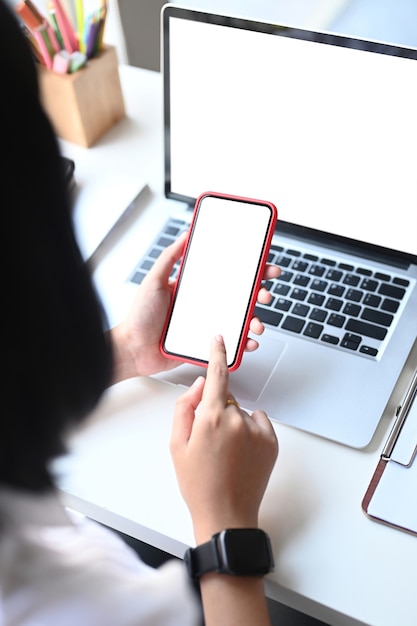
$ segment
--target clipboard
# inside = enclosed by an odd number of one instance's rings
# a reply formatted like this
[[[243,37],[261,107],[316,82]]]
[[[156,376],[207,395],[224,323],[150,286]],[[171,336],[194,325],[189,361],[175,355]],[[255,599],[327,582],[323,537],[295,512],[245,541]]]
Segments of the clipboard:
[[[417,370],[413,376],[411,383],[405,395],[404,400],[397,413],[397,417],[383,449],[378,463],[362,502],[362,509],[370,518],[417,536],[417,386]]]

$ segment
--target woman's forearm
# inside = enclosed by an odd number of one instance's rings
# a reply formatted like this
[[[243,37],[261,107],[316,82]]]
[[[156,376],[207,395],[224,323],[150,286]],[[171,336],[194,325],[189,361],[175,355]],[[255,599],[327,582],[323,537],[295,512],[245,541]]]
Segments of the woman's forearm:
[[[263,578],[232,576],[225,574],[213,574],[204,575],[200,581],[200,586],[205,618],[205,626],[255,626],[271,626],[265,594]]]

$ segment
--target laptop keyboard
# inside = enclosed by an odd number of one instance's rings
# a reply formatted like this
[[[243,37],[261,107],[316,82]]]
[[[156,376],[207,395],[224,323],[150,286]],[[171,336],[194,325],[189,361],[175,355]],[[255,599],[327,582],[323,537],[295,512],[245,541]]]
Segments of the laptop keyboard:
[[[268,326],[331,346],[373,358],[380,356],[395,325],[396,316],[400,313],[412,287],[409,280],[391,273],[378,272],[364,265],[349,264],[331,257],[321,257],[299,248],[286,248],[272,244],[267,262],[280,266],[282,271],[280,278],[263,282],[272,294],[270,305],[256,305],[255,314]],[[128,280],[139,285],[164,248],[171,244],[189,225],[186,221],[170,218],[144,257],[140,260]],[[176,278],[179,267],[177,262],[170,277]]]

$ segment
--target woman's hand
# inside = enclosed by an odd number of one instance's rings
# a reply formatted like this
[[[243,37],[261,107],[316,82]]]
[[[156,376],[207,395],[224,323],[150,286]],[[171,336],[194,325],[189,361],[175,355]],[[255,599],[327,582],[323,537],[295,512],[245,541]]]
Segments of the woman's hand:
[[[273,428],[266,414],[258,409],[250,415],[239,407],[228,390],[228,373],[224,343],[221,337],[213,339],[206,379],[201,377],[177,400],[171,438],[171,452],[180,489],[191,514],[197,543],[202,543],[210,539],[214,533],[226,528],[247,527],[257,527],[259,507],[278,453],[278,442]]]
[[[174,265],[181,257],[186,239],[185,234],[163,251],[143,281],[139,289],[127,318],[111,331],[112,339],[115,353],[115,366],[113,383],[130,377],[153,374],[171,369],[177,366],[180,362],[164,357],[160,350],[159,345],[172,296],[175,281],[169,279]],[[254,335],[261,335],[264,330],[264,325],[257,317],[251,319],[250,330]],[[280,275],[280,270],[277,266],[267,265],[264,274],[264,280],[275,278]],[[271,298],[269,291],[262,286],[258,295],[258,301],[265,304],[269,302]],[[256,350],[259,344],[255,339],[248,337],[245,350],[250,351]]]

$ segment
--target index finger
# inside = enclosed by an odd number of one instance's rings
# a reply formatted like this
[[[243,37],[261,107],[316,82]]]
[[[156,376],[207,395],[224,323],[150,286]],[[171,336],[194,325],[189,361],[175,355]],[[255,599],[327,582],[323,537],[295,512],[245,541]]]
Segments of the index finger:
[[[205,385],[202,400],[207,405],[219,405],[223,408],[225,406],[228,393],[228,388],[229,374],[227,366],[226,351],[224,341],[222,335],[217,335],[212,341]]]
[[[278,277],[279,277],[282,272],[280,267],[276,265],[268,264],[265,267],[265,268],[263,276],[263,280],[274,279]]]

